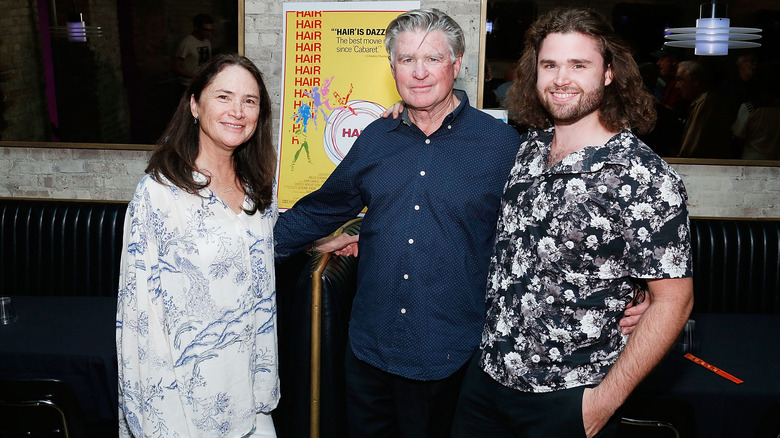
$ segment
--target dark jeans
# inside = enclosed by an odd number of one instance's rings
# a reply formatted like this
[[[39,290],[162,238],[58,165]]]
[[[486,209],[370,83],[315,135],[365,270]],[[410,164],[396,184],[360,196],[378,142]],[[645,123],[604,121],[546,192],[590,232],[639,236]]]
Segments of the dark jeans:
[[[462,388],[452,432],[452,438],[473,438],[484,437],[495,438],[512,437],[535,438],[574,438],[586,436],[582,418],[582,398],[585,387],[580,387],[546,393],[531,393],[518,391],[507,387],[495,381],[480,368],[479,363],[480,352],[477,352],[470,362]],[[611,422],[596,436],[600,438],[613,437],[618,423]]]
[[[460,388],[467,365],[446,379],[431,381],[418,381],[385,372],[358,359],[348,345],[345,361],[345,368],[347,392],[347,417],[349,436],[355,438],[444,438],[450,437],[450,431]]]

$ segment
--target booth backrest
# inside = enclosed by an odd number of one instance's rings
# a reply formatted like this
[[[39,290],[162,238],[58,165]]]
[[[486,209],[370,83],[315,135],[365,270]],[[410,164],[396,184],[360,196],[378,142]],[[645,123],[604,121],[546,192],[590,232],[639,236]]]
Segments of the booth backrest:
[[[117,290],[124,220],[127,202],[58,201],[13,199],[0,199],[0,293],[5,295],[116,296]]]
[[[116,294],[126,202],[57,201],[5,198],[0,200],[0,295],[21,295],[112,296]],[[780,313],[780,220],[735,220],[696,218],[691,220],[695,298],[694,311],[716,313]],[[297,272],[283,274],[298,279]]]
[[[743,313],[780,314],[780,221],[704,219],[691,219],[691,228],[694,269],[694,312],[707,313]]]

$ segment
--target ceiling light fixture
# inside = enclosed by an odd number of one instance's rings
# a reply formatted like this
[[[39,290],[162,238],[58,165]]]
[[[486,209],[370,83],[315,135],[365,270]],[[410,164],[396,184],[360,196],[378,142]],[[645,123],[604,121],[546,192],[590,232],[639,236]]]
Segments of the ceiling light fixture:
[[[753,41],[761,38],[761,29],[757,28],[735,27],[729,27],[731,21],[726,17],[727,5],[723,3],[719,4],[714,0],[710,4],[700,4],[700,17],[696,22],[696,27],[676,28],[670,28],[665,30],[666,46],[682,48],[695,48],[695,55],[715,56],[728,54],[728,49],[761,47],[761,44]]]
[[[66,26],[58,26],[57,19],[56,2],[52,0],[51,7],[52,21],[55,25],[50,27],[50,32],[53,37],[67,37],[69,42],[87,42],[87,38],[102,37],[102,28],[98,26],[87,26],[83,18],[83,14],[76,12],[75,4],[72,5],[71,11],[67,16],[67,21]]]

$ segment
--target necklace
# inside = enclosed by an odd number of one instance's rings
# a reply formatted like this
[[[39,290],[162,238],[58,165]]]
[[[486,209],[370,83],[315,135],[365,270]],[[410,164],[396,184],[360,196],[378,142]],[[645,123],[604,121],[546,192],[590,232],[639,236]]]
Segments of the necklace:
[[[225,189],[220,189],[218,190],[222,193],[227,193],[231,191],[235,188],[235,180],[234,180],[232,185],[229,187]],[[214,184],[215,187],[218,187],[216,186],[218,185]]]

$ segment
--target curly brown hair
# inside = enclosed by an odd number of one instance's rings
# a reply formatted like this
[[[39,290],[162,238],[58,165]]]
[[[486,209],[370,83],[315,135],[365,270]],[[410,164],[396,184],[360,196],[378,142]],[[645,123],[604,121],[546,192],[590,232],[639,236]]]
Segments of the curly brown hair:
[[[145,171],[153,175],[159,182],[163,176],[174,185],[189,193],[196,194],[210,183],[209,177],[205,183],[197,183],[192,174],[196,170],[195,161],[199,153],[199,126],[193,123],[193,117],[190,110],[190,95],[198,102],[202,92],[222,70],[229,66],[238,66],[247,70],[256,79],[259,90],[259,114],[257,126],[253,135],[244,143],[235,149],[232,156],[236,175],[253,204],[252,210],[245,210],[250,215],[271,205],[276,167],[276,152],[272,143],[271,132],[273,120],[270,98],[261,72],[248,58],[234,54],[221,54],[212,58],[202,66],[181,99],[174,115],[158,142]]]
[[[553,123],[550,115],[543,107],[539,99],[536,86],[537,79],[538,55],[542,42],[550,33],[567,33],[574,32],[589,36],[596,40],[605,63],[605,68],[609,66],[613,73],[613,81],[604,89],[604,96],[599,110],[601,123],[609,130],[616,131],[631,129],[640,134],[650,132],[654,126],[656,118],[653,96],[644,88],[641,75],[629,47],[615,32],[604,16],[590,8],[557,8],[537,20],[526,32],[524,50],[515,70],[516,78],[507,95],[507,107],[510,119],[520,126],[536,128],[549,128]]]

